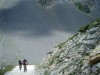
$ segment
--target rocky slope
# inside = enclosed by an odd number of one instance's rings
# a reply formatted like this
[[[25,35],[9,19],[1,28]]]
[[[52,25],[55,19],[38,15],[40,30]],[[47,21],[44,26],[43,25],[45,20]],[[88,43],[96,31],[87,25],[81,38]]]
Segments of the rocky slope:
[[[75,5],[75,7],[76,7],[82,12],[89,14],[95,9],[96,4],[94,0],[38,0],[38,3],[42,6],[48,8],[46,7],[51,7],[58,3],[65,4],[65,5],[69,3]],[[66,8],[66,10],[67,10],[67,9]]]
[[[48,53],[46,57],[44,58],[42,63],[41,64],[37,66],[36,71],[37,71],[37,75],[100,75],[100,19],[97,19],[97,20],[91,23],[80,28],[77,34],[74,35],[74,36],[70,38],[66,41],[62,43],[53,49],[53,51]]]
[[[92,12],[95,8],[96,4],[94,0],[72,0],[73,3],[80,11],[88,14]]]
[[[50,6],[56,1],[54,0],[38,0],[38,2],[41,6],[45,7]]]

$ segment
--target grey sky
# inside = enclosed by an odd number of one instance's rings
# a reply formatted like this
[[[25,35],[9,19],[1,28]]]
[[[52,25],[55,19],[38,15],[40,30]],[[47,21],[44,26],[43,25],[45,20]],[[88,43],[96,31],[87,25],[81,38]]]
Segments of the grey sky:
[[[3,36],[2,42],[0,48],[1,51],[0,51],[3,55],[1,57],[5,60],[9,59],[12,62],[17,62],[14,60],[26,58],[32,63],[35,64],[40,62],[43,56],[45,56],[45,53],[48,52],[54,47],[61,42],[62,42],[68,39],[68,37],[72,36],[77,31],[79,27],[85,24],[92,22],[92,21],[100,16],[99,11],[100,13],[100,2],[99,0],[95,0],[97,4],[96,9],[93,14],[90,15],[92,16],[86,16],[88,15],[84,14],[78,10],[72,5],[72,6],[68,4],[69,5],[63,5],[63,3],[57,5],[49,9],[45,9],[41,7],[36,3],[35,2],[37,1],[31,0],[9,0],[9,3],[8,0],[0,0],[0,2],[3,4],[0,4],[0,31],[2,32]],[[5,2],[2,2],[3,1]]]

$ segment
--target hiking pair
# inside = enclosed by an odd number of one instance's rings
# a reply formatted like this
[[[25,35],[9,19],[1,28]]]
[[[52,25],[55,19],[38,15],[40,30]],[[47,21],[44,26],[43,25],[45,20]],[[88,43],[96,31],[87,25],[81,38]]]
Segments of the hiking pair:
[[[19,65],[19,69],[21,70],[23,64],[24,73],[25,72],[27,72],[27,68],[28,62],[25,58],[22,62],[21,60],[18,61]]]

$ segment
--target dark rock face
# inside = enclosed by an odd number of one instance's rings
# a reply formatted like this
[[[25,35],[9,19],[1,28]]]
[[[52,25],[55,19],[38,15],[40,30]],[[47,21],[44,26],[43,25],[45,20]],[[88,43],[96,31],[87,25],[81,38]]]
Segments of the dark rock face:
[[[100,37],[100,19],[97,19],[97,20],[81,28],[80,30],[84,30],[84,32],[79,32],[75,35],[67,40],[66,42],[62,43],[55,48],[54,49],[51,54],[47,55],[46,59],[45,57],[42,63],[36,68],[37,72],[37,75],[100,75],[100,38],[97,37]]]
[[[95,8],[96,4],[94,0],[75,0],[73,1],[75,6],[81,11],[88,14],[92,12]]]
[[[89,64],[92,65],[96,64],[100,62],[100,57],[99,56],[89,61]]]
[[[42,6],[44,7],[51,6],[55,0],[38,0],[38,3]]]
[[[75,6],[76,7],[82,12],[87,13],[85,14],[90,14],[95,8],[96,4],[94,0],[63,0],[61,1],[60,2],[64,3],[62,4],[67,3],[73,3]],[[54,4],[56,3],[54,2],[58,2],[59,4],[59,1],[60,0],[38,0],[38,2],[41,6],[46,7],[50,6],[50,7]],[[66,8],[66,10],[67,10],[67,9]]]

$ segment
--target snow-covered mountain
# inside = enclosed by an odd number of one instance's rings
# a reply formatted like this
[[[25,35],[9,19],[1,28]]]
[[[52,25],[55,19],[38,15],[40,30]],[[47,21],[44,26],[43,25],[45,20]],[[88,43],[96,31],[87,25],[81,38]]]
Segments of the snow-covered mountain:
[[[98,19],[93,22],[80,28],[78,32],[72,37],[70,38],[66,41],[60,44],[51,51],[52,52],[47,53],[47,57],[43,59],[43,62],[39,65],[38,65],[36,69],[37,69],[37,75],[100,75],[100,19]]]

